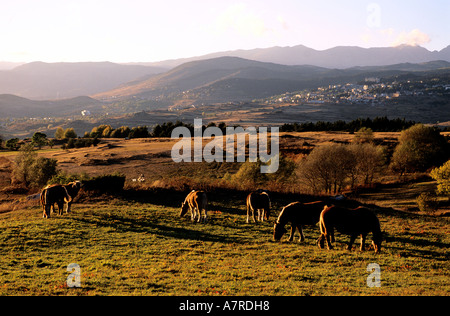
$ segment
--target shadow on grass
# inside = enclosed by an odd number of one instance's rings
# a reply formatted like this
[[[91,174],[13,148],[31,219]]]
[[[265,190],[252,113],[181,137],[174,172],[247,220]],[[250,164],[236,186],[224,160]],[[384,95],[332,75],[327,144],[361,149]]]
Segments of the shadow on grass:
[[[95,214],[90,216],[78,217],[73,217],[73,220],[98,227],[107,227],[122,232],[148,233],[171,238],[189,240],[208,241],[226,243],[247,243],[249,240],[243,236],[232,235],[221,235],[203,231],[204,228],[211,224],[207,224],[191,223],[190,220],[184,219],[176,219],[180,221],[175,226],[173,222],[166,222],[157,218],[153,220],[147,219],[136,219],[113,214]],[[182,227],[178,227],[181,225],[192,225],[192,228]],[[200,229],[195,229],[196,226]]]

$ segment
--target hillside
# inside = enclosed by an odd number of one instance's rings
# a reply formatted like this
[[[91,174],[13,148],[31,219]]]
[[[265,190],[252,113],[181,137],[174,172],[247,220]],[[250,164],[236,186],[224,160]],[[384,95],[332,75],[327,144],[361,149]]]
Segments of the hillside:
[[[319,67],[303,66],[289,66],[270,63],[265,63],[234,57],[221,57],[217,58],[199,61],[189,62],[179,66],[165,73],[157,75],[145,80],[130,83],[113,90],[92,96],[99,99],[109,99],[121,97],[136,96],[144,98],[179,98],[178,94],[186,93],[190,90],[205,87],[218,82],[238,78],[242,79],[255,80],[273,79],[294,81],[305,80],[314,74],[319,74],[327,70]]]
[[[127,176],[126,188],[121,193],[102,195],[82,190],[75,199],[70,213],[62,215],[52,214],[50,219],[44,220],[39,202],[21,193],[13,193],[5,189],[0,192],[0,263],[1,295],[167,295],[209,296],[230,296],[253,295],[263,296],[336,295],[448,295],[449,217],[425,214],[408,209],[425,186],[432,191],[436,184],[426,182],[380,185],[373,190],[365,191],[355,200],[350,198],[340,202],[326,196],[309,196],[291,184],[293,193],[270,190],[271,210],[269,220],[258,224],[246,223],[245,199],[250,189],[241,190],[220,186],[220,180],[227,172],[235,172],[240,164],[192,163],[177,164],[170,159],[171,140],[122,139],[118,140],[104,140],[96,147],[66,150],[56,149],[42,151],[40,155],[57,159],[60,167],[69,173],[87,172],[90,176],[119,171]],[[359,238],[350,250],[345,250],[349,236],[337,232],[333,250],[320,249],[315,242],[320,235],[318,225],[304,225],[305,240],[299,243],[299,233],[291,243],[287,232],[278,243],[273,240],[273,223],[283,207],[294,201],[308,202],[321,200],[354,208],[360,205],[369,207],[378,217],[383,235],[381,254],[374,254],[371,233],[366,240],[366,251],[359,251]],[[192,224],[188,216],[179,218],[180,205],[188,192],[194,188],[205,189],[208,195],[208,223]],[[281,138],[281,147],[294,149],[353,139],[354,135],[343,133],[315,133],[292,133]],[[81,269],[80,288],[69,288],[67,265],[75,262]],[[381,268],[381,287],[369,287],[367,281],[371,273],[368,264],[376,262]],[[4,184],[9,184],[6,174],[13,156],[0,156]],[[382,140],[396,140],[400,133],[375,133],[375,138]],[[132,182],[141,174],[145,175],[145,182]]]
[[[59,63],[32,62],[14,68],[9,70],[0,70],[0,94],[13,94],[26,98],[42,100],[71,98],[83,95],[90,95],[103,91],[112,89],[122,84],[141,77],[155,74],[164,70],[158,67],[143,66],[137,65],[123,65],[106,62]]]
[[[100,102],[87,96],[81,96],[73,98],[61,100],[49,101],[30,100],[30,99],[8,94],[0,94],[0,117],[4,118],[7,117],[29,117],[62,116],[75,114],[79,115],[82,110],[86,110],[95,111],[100,109]]]
[[[157,100],[165,99],[174,100],[186,99],[201,102],[214,102],[247,101],[257,98],[261,98],[286,92],[293,91],[325,85],[346,83],[351,82],[355,83],[367,77],[376,76],[381,77],[417,71],[428,71],[438,69],[450,69],[450,63],[445,61],[438,61],[419,64],[404,63],[387,66],[376,66],[356,67],[345,69],[330,69],[314,66],[291,66],[262,62],[235,57],[220,57],[211,59],[185,63],[165,73],[142,80],[138,80],[107,92],[94,95],[94,98],[105,100],[132,97]]]

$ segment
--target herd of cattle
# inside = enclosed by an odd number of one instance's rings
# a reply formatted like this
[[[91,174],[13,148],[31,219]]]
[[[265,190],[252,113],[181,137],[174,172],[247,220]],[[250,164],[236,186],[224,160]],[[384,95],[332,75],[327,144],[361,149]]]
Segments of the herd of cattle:
[[[300,241],[304,241],[303,226],[320,224],[320,236],[317,242],[320,248],[324,248],[326,241],[328,250],[334,248],[330,242],[334,242],[334,229],[351,237],[347,247],[350,251],[356,238],[361,235],[361,251],[365,250],[365,239],[368,234],[372,233],[372,243],[376,254],[381,250],[382,234],[378,218],[372,211],[364,207],[352,209],[328,204],[322,201],[308,203],[294,202],[283,208],[274,224],[273,233],[274,240],[279,241],[286,232],[285,225],[291,223],[291,229],[289,241],[293,241],[295,231],[298,230],[300,234]],[[55,204],[58,206],[58,211],[61,216],[65,208],[68,213],[71,206],[81,187],[81,181],[77,181],[64,185],[49,185],[42,190],[40,199],[43,210],[43,218],[49,218]],[[247,215],[247,224],[252,217],[253,222],[268,220],[270,214],[271,202],[268,193],[262,189],[249,194],[246,199]],[[208,200],[205,192],[193,190],[186,197],[181,207],[180,217],[184,216],[189,209],[192,222],[207,222],[207,206]]]

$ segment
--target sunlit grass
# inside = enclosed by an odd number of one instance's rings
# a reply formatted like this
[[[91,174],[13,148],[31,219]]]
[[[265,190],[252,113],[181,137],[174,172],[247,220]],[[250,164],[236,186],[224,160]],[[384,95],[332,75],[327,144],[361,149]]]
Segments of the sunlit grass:
[[[385,236],[382,253],[377,256],[373,251],[359,252],[356,244],[351,252],[344,250],[344,243],[348,240],[347,236],[337,235],[337,248],[331,252],[317,248],[318,227],[305,228],[306,241],[301,244],[296,241],[289,244],[286,235],[280,243],[272,242],[272,223],[245,224],[244,207],[236,206],[236,200],[212,198],[210,220],[206,225],[190,223],[189,216],[180,220],[178,205],[179,194],[156,203],[150,192],[148,200],[117,199],[75,204],[73,213],[43,221],[39,207],[3,214],[0,220],[0,295],[277,295],[449,295],[448,247],[450,243],[448,219],[423,216],[410,216],[379,210],[379,216]],[[381,266],[381,288],[369,288],[366,283],[369,273],[366,269],[368,264],[375,262]],[[81,266],[81,288],[68,288],[66,282],[69,273],[65,270],[71,262]]]

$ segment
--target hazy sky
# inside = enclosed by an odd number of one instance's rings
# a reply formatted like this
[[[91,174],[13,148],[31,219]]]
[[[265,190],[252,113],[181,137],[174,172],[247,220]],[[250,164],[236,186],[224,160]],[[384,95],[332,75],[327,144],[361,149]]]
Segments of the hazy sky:
[[[0,61],[26,61],[66,62],[85,61],[144,62],[196,56],[219,51],[284,46],[303,45],[320,50],[342,45],[369,47],[392,46],[403,44],[421,45],[431,50],[440,50],[450,44],[450,0],[444,0],[383,0],[379,1],[349,0],[244,0],[240,1],[218,0],[6,0],[0,0]]]

